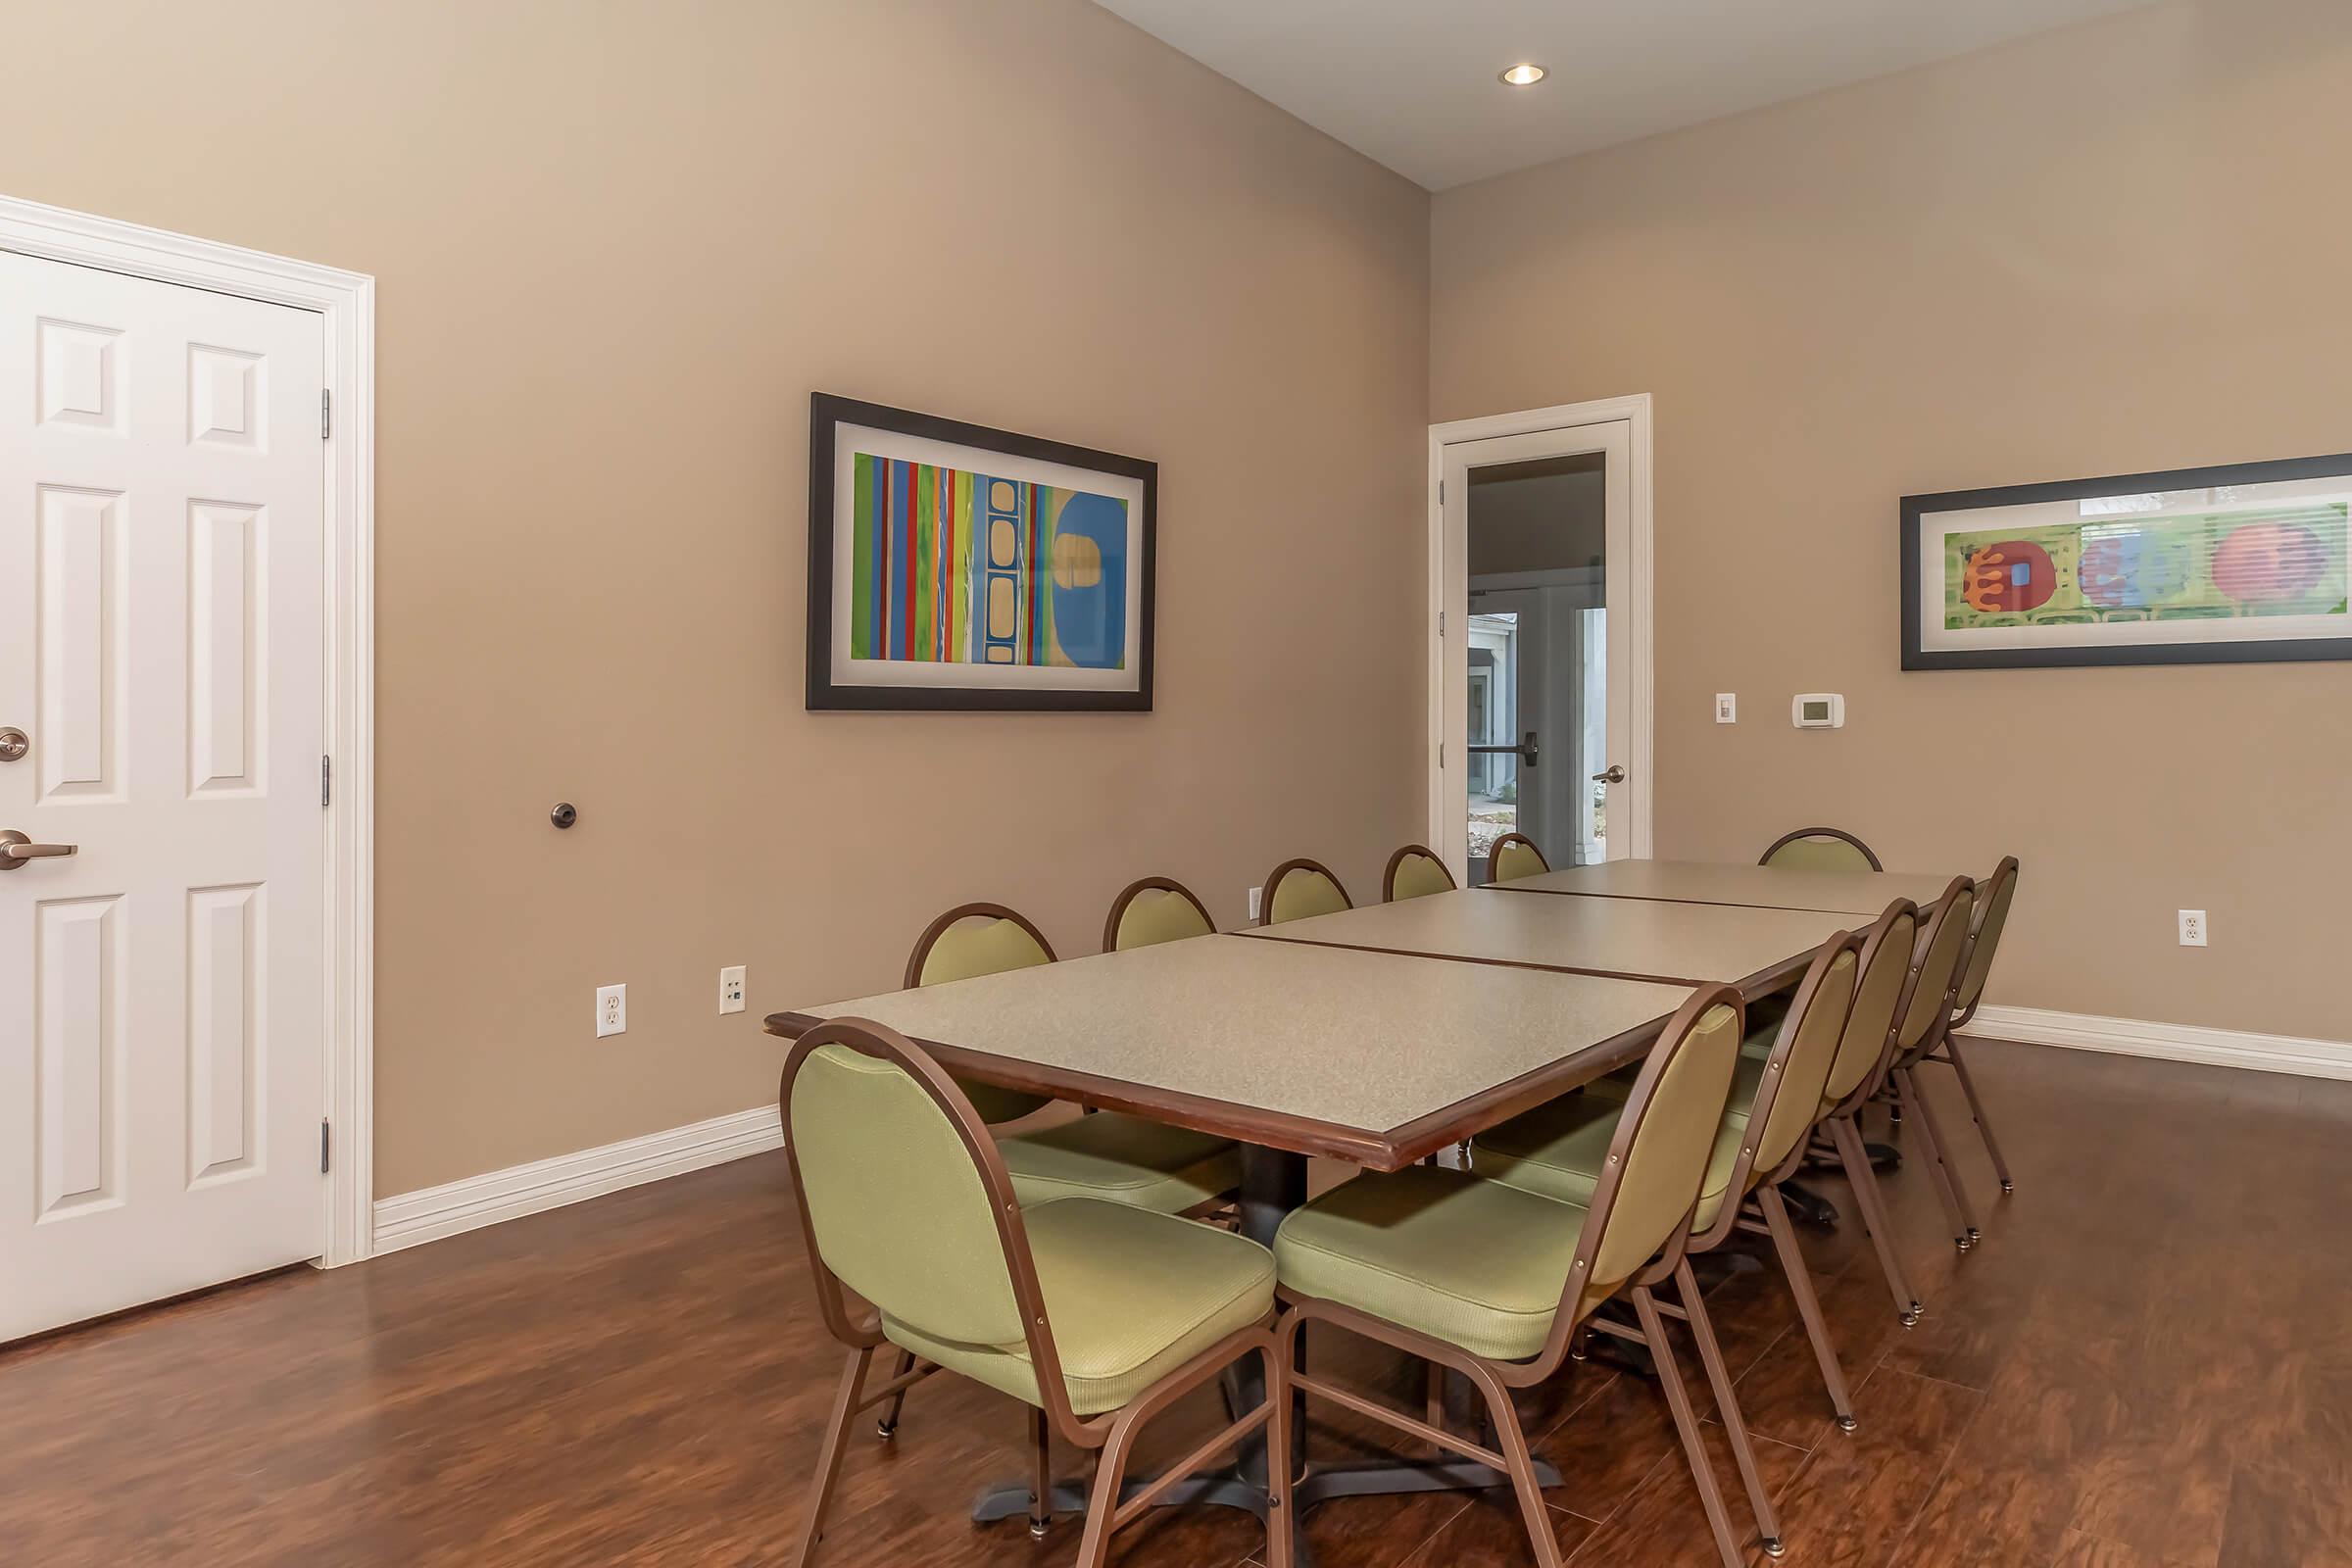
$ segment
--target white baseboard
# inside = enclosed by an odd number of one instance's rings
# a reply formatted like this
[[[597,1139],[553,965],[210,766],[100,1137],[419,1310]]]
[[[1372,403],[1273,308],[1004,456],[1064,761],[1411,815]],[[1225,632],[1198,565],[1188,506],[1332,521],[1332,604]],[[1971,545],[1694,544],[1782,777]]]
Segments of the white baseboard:
[[[782,1147],[778,1110],[770,1103],[698,1123],[377,1200],[373,1206],[373,1254],[377,1255]]]
[[[1983,1006],[1964,1032],[1970,1036],[2280,1073],[2352,1080],[2352,1043],[2072,1013],[2037,1008]]]

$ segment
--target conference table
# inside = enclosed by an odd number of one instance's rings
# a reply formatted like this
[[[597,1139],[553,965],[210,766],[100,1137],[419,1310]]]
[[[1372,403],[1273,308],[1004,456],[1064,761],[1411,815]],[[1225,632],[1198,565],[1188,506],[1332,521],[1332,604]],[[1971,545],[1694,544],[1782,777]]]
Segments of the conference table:
[[[1895,898],[1932,903],[1948,878],[1661,861],[1615,861],[1229,933],[1209,935],[769,1015],[766,1030],[789,1039],[832,1016],[870,1018],[907,1035],[956,1075],[1232,1138],[1242,1144],[1241,1233],[1269,1247],[1283,1218],[1305,1200],[1310,1155],[1381,1172],[1396,1171],[1641,1057],[1694,987],[1723,980],[1751,1002],[1793,985],[1825,939],[1869,923]],[[1341,1495],[1509,1486],[1507,1476],[1470,1462],[1425,1458],[1318,1470],[1298,1483],[1298,1509]],[[1224,1474],[1174,1488],[1163,1499],[1265,1509],[1263,1446]],[[989,1520],[1028,1511],[1026,1482],[984,1492],[973,1516]],[[1082,1488],[1056,1488],[1054,1512],[1083,1512]],[[1263,1396],[1251,1378],[1227,1391],[1241,1409]]]

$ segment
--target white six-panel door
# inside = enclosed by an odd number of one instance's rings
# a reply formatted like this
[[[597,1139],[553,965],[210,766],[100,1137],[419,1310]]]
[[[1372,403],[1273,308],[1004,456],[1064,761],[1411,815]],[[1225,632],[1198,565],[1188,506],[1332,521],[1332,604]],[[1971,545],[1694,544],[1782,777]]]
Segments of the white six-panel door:
[[[323,1095],[322,561],[321,318],[315,313],[0,252],[0,725],[26,732],[29,751],[0,767],[0,827],[78,852],[0,870],[0,1341],[310,1257],[321,1252],[326,1214],[319,1144]]]

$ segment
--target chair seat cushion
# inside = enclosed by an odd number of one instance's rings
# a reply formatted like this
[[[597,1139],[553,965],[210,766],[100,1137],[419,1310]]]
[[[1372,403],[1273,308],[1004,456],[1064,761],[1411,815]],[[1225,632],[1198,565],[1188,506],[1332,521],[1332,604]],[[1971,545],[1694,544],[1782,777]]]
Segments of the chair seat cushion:
[[[1181,1213],[1239,1186],[1241,1154],[1232,1141],[1140,1117],[1104,1112],[1082,1116],[1038,1131],[1001,1138],[997,1145],[1011,1175],[1016,1195],[1025,1207],[1070,1197],[1098,1198],[1168,1214]]]
[[[1391,1175],[1361,1174],[1290,1214],[1275,1237],[1274,1251],[1281,1283],[1295,1293],[1346,1304],[1490,1358],[1521,1359],[1538,1353],[1552,1326],[1586,1215],[1584,1208],[1439,1166],[1414,1166]]]
[[[1219,1229],[1117,1202],[1070,1197],[1022,1209],[1048,1320],[1073,1411],[1082,1416],[1118,1408],[1219,1340],[1265,1319],[1273,1308],[1274,1259],[1263,1247]],[[1025,1342],[992,1348],[938,1340],[885,1316],[885,1336],[908,1351],[1035,1405],[1042,1401]]]
[[[1622,1101],[1587,1091],[1553,1100],[1477,1136],[1472,1143],[1473,1167],[1480,1176],[1558,1200],[1590,1204],[1625,1106]],[[1731,1101],[1716,1139],[1692,1220],[1693,1228],[1703,1230],[1714,1222],[1730,1182],[1764,1061],[1742,1056],[1736,1074]]]

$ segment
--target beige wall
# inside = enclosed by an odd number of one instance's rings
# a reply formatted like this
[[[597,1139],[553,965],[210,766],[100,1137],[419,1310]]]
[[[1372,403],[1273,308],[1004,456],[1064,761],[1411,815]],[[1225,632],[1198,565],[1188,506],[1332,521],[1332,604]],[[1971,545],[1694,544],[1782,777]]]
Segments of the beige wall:
[[[251,0],[209,6],[79,3],[11,7],[0,107],[0,191],[371,272],[380,280],[377,1191],[392,1194],[755,1105],[772,1094],[780,1053],[759,1014],[891,986],[923,921],[953,902],[995,897],[1032,912],[1066,953],[1092,952],[1109,896],[1147,871],[1189,879],[1228,921],[1265,868],[1305,852],[1371,885],[1389,847],[1418,833],[1427,196],[1079,0]],[[1147,716],[814,716],[802,711],[807,396],[820,388],[1155,459],[1160,466],[1158,711]],[[630,1032],[591,1039],[592,989],[628,983]],[[749,964],[750,1012],[715,1015],[716,969]],[[546,822],[560,797],[583,812],[567,835]]]
[[[1900,867],[1984,869],[2005,850],[2025,860],[2019,916],[1991,989],[1997,1003],[2346,1040],[2352,1032],[2341,984],[2345,880],[2352,871],[2352,664],[1903,674],[1898,668],[1895,504],[1902,494],[2352,449],[2352,206],[2341,199],[2352,133],[2352,10],[2329,0],[2224,0],[2157,9],[1441,195],[1433,210],[1433,420],[1647,390],[1657,399],[1658,853],[1710,858],[1751,856],[1784,828],[1824,819],[1855,828]],[[1798,734],[1782,715],[1795,691],[1847,693],[1846,730]],[[2209,909],[2213,947],[2178,948],[2175,909]],[[1711,723],[1715,691],[1741,693],[1741,724]]]

